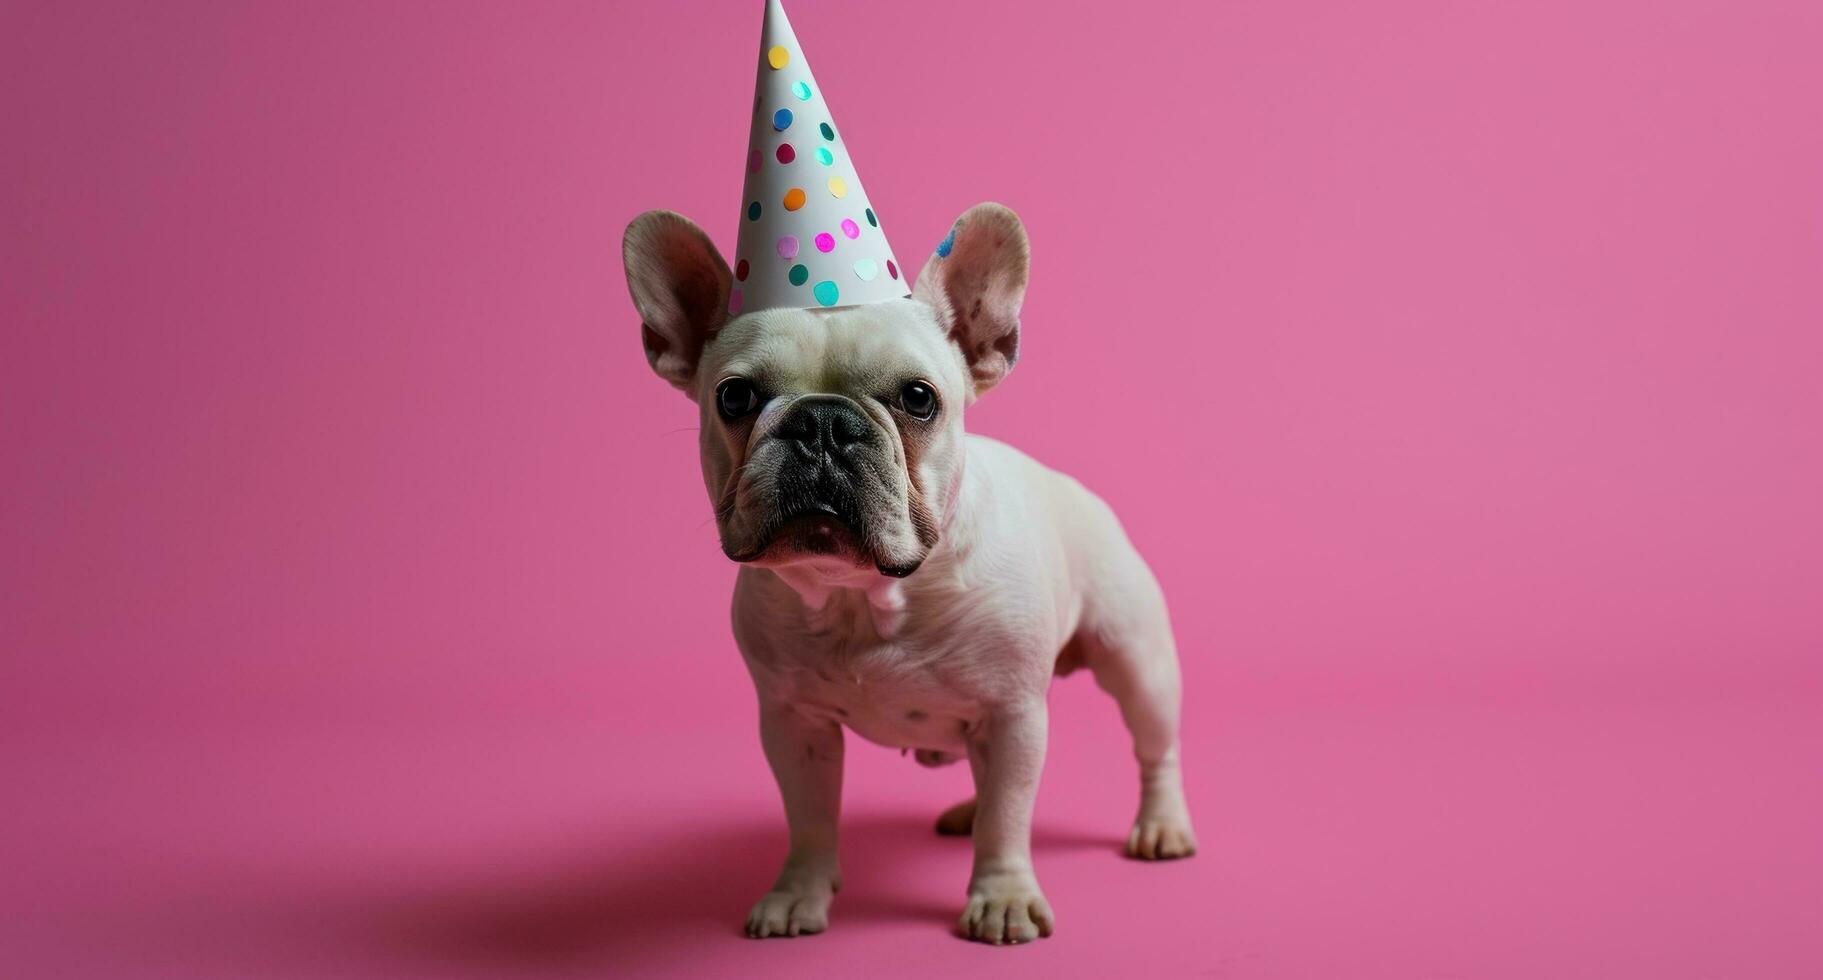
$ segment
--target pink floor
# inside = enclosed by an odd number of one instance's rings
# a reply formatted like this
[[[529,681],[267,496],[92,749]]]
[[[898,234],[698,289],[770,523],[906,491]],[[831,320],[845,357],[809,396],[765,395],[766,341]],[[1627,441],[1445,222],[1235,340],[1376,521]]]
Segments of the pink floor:
[[[1034,838],[1043,881],[1060,917],[1057,936],[1024,949],[983,948],[950,936],[968,866],[967,844],[931,834],[930,817],[966,791],[960,772],[929,773],[881,748],[852,751],[844,859],[849,882],[824,936],[757,943],[738,935],[747,904],[769,884],[783,836],[733,671],[701,668],[709,687],[686,698],[605,690],[596,717],[363,721],[330,728],[258,723],[135,737],[8,737],[4,911],[0,941],[11,977],[161,977],[919,976],[954,975],[1309,977],[1810,977],[1823,963],[1814,915],[1823,904],[1816,701],[1781,693],[1715,690],[1505,694],[1484,689],[1308,697],[1300,678],[1240,678],[1196,700],[1188,758],[1205,851],[1188,862],[1139,866],[1116,855],[1133,789],[1115,714],[1087,682],[1066,683],[1055,696],[1056,736]],[[1224,672],[1203,664],[1192,673],[1210,687]]]
[[[1020,367],[968,417],[1103,493],[1160,575],[1175,615],[1188,692],[1184,755],[1203,853],[1156,867],[1120,858],[1136,779],[1114,707],[1082,676],[1057,685],[1035,843],[1058,935],[1004,950],[956,940],[969,848],[929,829],[967,780],[850,740],[843,861],[848,881],[825,936],[756,944],[739,927],[782,856],[782,815],[756,740],[753,698],[725,626],[729,582],[695,466],[695,410],[646,370],[617,260],[620,229],[641,208],[678,208],[731,245],[760,2],[6,3],[0,17],[0,979],[1153,976],[1375,980],[1813,980],[1823,973],[1823,232],[1823,13],[1813,2],[1114,3],[1081,17],[1038,2],[785,0],[904,264],[923,256],[965,206],[998,198],[1022,213],[1036,252]]]

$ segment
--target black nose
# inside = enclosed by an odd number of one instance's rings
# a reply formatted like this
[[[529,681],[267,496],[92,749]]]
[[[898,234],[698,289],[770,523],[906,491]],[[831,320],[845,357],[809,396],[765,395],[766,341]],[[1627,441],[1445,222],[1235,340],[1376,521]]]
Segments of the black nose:
[[[809,461],[818,461],[826,457],[836,461],[843,460],[858,445],[867,441],[872,436],[872,427],[869,421],[858,409],[844,399],[808,397],[799,399],[776,429],[776,437],[788,442],[800,456]]]

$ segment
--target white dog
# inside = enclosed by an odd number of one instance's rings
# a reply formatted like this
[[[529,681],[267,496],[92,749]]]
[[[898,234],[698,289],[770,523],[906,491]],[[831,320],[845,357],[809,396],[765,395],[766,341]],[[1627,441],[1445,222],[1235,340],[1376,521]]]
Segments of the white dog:
[[[1107,505],[1075,482],[1003,444],[963,432],[963,407],[1002,380],[1014,363],[1030,254],[1025,230],[1010,209],[983,203],[958,218],[948,254],[928,261],[910,298],[833,310],[769,309],[729,319],[730,269],[706,235],[686,218],[664,210],[642,213],[626,230],[623,259],[652,369],[700,405],[702,470],[726,555],[741,564],[733,602],[733,631],[759,694],[762,744],[783,796],[791,846],[782,871],[747,919],[751,937],[821,932],[840,879],[836,842],[845,727],[883,746],[914,749],[927,766],[968,758],[977,797],[942,814],[939,831],[973,834],[974,862],[960,927],[971,939],[1016,943],[1051,934],[1055,918],[1033,871],[1029,829],[1047,742],[1047,688],[1052,678],[1084,665],[1118,702],[1140,763],[1140,803],[1126,852],[1143,859],[1188,857],[1197,847],[1183,793],[1178,752],[1180,681],[1173,637],[1160,588]]]

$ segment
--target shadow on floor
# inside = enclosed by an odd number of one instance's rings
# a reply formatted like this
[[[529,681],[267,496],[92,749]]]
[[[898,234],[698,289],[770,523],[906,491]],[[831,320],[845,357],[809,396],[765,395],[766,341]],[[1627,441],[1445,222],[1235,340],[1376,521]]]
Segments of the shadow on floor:
[[[523,869],[433,883],[344,910],[351,943],[401,966],[547,971],[569,966],[601,965],[627,969],[676,952],[711,935],[739,939],[745,911],[771,882],[784,852],[782,821],[735,822],[709,830],[697,826],[672,838],[651,840],[613,860],[579,855],[540,856]],[[834,922],[923,922],[935,933],[951,932],[959,910],[969,857],[969,841],[936,836],[927,815],[845,817],[842,828],[844,860],[851,877],[863,868],[873,882],[895,882],[906,870],[936,862],[955,865],[957,878],[944,895],[889,886],[847,890],[837,901]],[[1118,853],[1120,842],[1110,838],[1039,830],[1033,835],[1036,853],[1090,850]]]

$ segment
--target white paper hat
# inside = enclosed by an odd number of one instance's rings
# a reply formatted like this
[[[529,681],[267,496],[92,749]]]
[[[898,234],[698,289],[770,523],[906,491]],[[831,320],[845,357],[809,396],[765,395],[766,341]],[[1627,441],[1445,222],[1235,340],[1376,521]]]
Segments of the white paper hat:
[[[905,273],[894,257],[825,98],[779,0],[766,0],[746,169],[730,311],[731,315],[771,308],[821,308],[858,305],[909,296]]]

